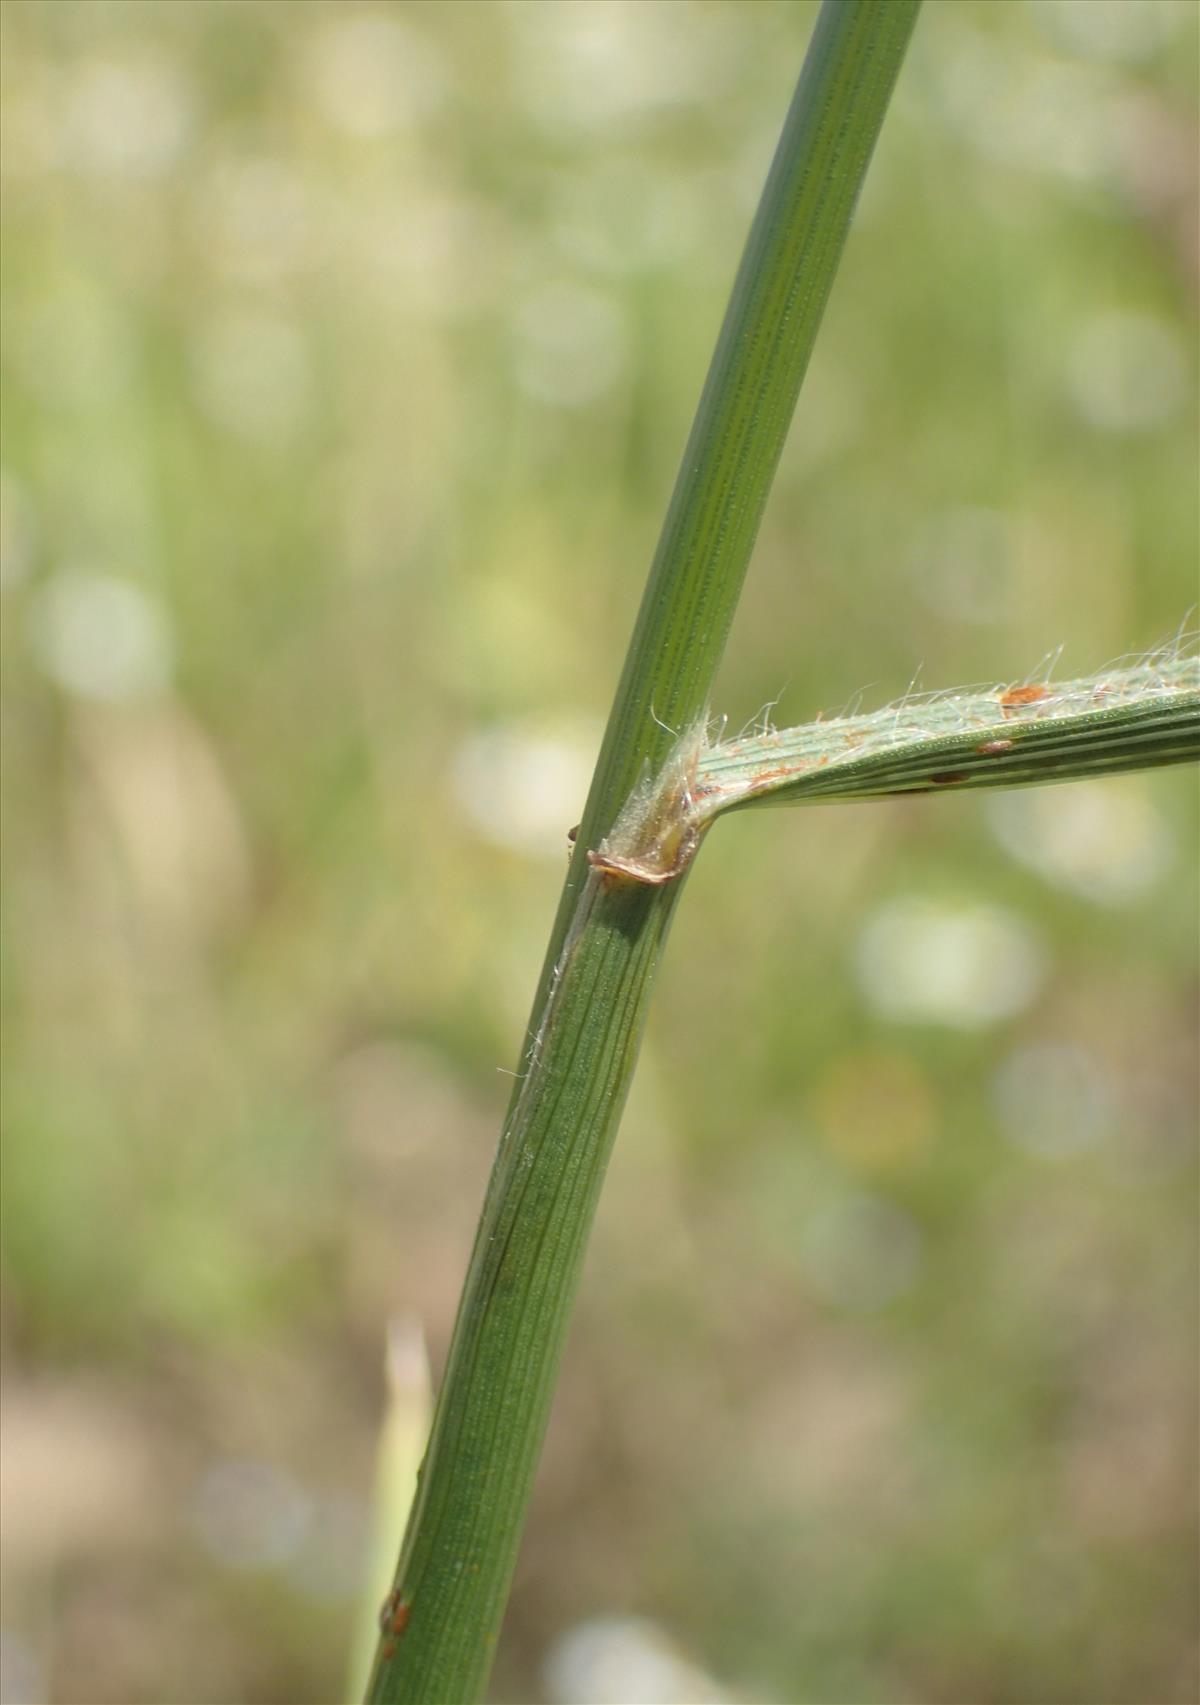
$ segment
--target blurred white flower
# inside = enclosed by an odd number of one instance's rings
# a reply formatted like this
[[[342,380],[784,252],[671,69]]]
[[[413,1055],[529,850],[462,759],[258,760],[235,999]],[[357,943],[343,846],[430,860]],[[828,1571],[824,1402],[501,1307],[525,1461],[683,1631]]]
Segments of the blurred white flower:
[[[555,1705],[718,1705],[729,1697],[710,1677],[685,1657],[658,1626],[646,1619],[629,1616],[597,1617],[580,1623],[563,1633],[549,1648],[542,1667],[547,1693]]]
[[[987,812],[995,836],[1013,858],[1054,884],[1105,905],[1132,904],[1155,885],[1170,866],[1172,851],[1166,827],[1138,778],[1130,777],[1074,783],[1069,787],[998,794],[987,802]]]
[[[935,54],[933,97],[944,121],[986,158],[1079,184],[1109,184],[1119,177],[1121,136],[1118,116],[1126,97],[1109,71],[1098,66],[1060,61],[1043,54],[1009,47],[997,51],[995,39],[969,23],[970,11],[952,17]]]
[[[305,1597],[316,1602],[351,1603],[356,1601],[363,1585],[363,1559],[368,1525],[366,1508],[357,1501],[342,1494],[315,1497],[299,1545],[289,1561],[288,1578]]]
[[[881,1013],[894,1018],[943,1024],[965,1029],[981,1028],[1021,1010],[1032,1000],[1044,975],[1044,956],[1030,925],[1008,910],[984,904],[909,897],[886,902],[868,920],[859,939],[856,961],[864,996]]]
[[[156,696],[170,683],[173,661],[173,644],[166,611],[151,595],[131,582],[109,575],[76,569],[58,571],[39,589],[30,609],[30,637],[34,654],[51,680],[70,693],[102,700],[132,700]]]
[[[596,745],[591,726],[547,732],[542,725],[514,722],[481,730],[468,737],[460,747],[453,764],[454,791],[462,811],[490,841],[518,850],[564,859],[569,846],[566,837],[586,797]]]
[[[133,60],[86,60],[63,89],[59,134],[62,163],[89,175],[146,179],[163,173],[175,162],[193,131],[195,97],[181,68],[165,60],[143,55]]]
[[[381,136],[433,114],[444,104],[449,72],[443,55],[431,40],[394,11],[361,11],[340,7],[332,14],[318,14],[324,20],[307,38],[304,48],[305,77],[320,107],[331,121],[352,134],[368,137]]]
[[[234,309],[204,327],[193,342],[192,359],[199,400],[212,420],[231,435],[264,444],[289,442],[304,423],[312,403],[312,381],[307,346],[299,329],[286,318],[252,309]]]
[[[227,1568],[240,1572],[256,1572],[285,1566],[294,1559],[312,1520],[312,1501],[291,1475],[271,1463],[252,1459],[224,1459],[213,1464],[203,1476],[192,1497],[189,1513],[192,1527],[207,1550]]]
[[[490,301],[504,277],[508,262],[510,233],[495,208],[461,195],[424,188],[401,193],[386,189],[357,199],[353,219],[345,225],[345,240],[362,263],[366,282],[377,280],[380,298],[393,316],[399,307],[435,320]]]
[[[1099,60],[1137,62],[1150,57],[1167,44],[1195,12],[1188,0],[1026,0],[1027,5],[1049,38],[1065,50]]]
[[[627,138],[631,127],[660,111],[715,97],[734,78],[750,26],[738,8],[720,9],[677,0],[670,6],[645,5],[641,0],[577,0],[571,4],[547,5],[523,1],[506,9],[513,32],[514,55],[522,102],[549,130],[590,134],[616,132]]]
[[[1075,1045],[1041,1044],[1019,1048],[1003,1063],[994,1080],[993,1098],[1002,1134],[1016,1147],[1047,1161],[1065,1159],[1101,1142],[1111,1129],[1114,1116],[1114,1091],[1103,1062],[1092,1053]]]
[[[1150,431],[1173,418],[1185,404],[1188,395],[1187,358],[1177,332],[1163,319],[1143,312],[1121,311],[1098,314],[1086,319],[1069,342],[1066,355],[1065,380],[1068,394],[1079,415],[1094,429],[1115,434],[1133,434]]]
[[[526,393],[548,404],[571,408],[587,405],[608,391],[622,375],[627,363],[629,337],[625,313],[615,300],[589,287],[562,280],[543,284],[528,295],[517,310],[513,325],[515,369],[518,383]]]

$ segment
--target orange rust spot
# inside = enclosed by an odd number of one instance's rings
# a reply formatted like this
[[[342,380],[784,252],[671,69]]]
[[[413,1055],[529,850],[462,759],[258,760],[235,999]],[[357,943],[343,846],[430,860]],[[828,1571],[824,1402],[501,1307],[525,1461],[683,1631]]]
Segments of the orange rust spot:
[[[390,1662],[395,1655],[396,1651],[396,1643],[393,1639],[388,1639],[383,1642],[381,1650],[383,1658],[385,1662]]]
[[[384,1636],[400,1636],[408,1625],[411,1607],[402,1600],[400,1588],[393,1588],[383,1603],[379,1615],[379,1624],[381,1632]],[[388,1656],[387,1645],[391,1645],[394,1651],[394,1640],[389,1639],[385,1642],[384,1655]]]
[[[790,766],[786,765],[760,772],[753,778],[753,785],[757,787],[770,781],[799,773],[803,766],[799,765]]]
[[[975,748],[976,752],[981,755],[995,755],[1012,749],[1016,743],[1011,739],[997,739],[984,742]]]
[[[1049,688],[1042,684],[1008,688],[999,695],[999,703],[1005,715],[1024,706],[1037,703],[1049,697]]]
[[[939,785],[949,785],[969,779],[969,772],[959,771],[949,771],[936,773],[930,776],[930,782]]]
[[[574,844],[577,838],[580,825],[578,824],[567,831],[567,838],[569,843]]]

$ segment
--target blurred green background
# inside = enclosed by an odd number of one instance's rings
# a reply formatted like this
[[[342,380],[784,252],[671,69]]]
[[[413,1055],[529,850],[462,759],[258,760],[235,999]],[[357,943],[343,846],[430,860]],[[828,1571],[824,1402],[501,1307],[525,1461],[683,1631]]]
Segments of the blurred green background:
[[[418,1321],[440,1368],[494,1140],[606,708],[739,251],[815,13],[784,0],[384,5],[6,0],[3,9],[4,1705],[337,1700],[361,1575],[389,1320]],[[492,1688],[511,1705],[718,1700],[804,1705],[1187,1705],[1196,1699],[1196,788],[1182,771],[1062,790],[760,815],[719,829],[689,885],[597,1228]],[[1066,676],[1170,639],[1196,597],[1196,10],[1188,0],[936,0],[926,7],[868,185],[759,544],[718,697],[735,730],[773,699],[778,723],[939,685],[1021,680],[1061,643]]]

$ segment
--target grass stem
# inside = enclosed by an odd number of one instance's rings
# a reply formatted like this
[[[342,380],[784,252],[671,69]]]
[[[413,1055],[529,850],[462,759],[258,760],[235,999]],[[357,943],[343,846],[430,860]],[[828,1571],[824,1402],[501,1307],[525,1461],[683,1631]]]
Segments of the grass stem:
[[[918,10],[919,0],[825,0],[752,229],[687,446],[616,696],[534,1005],[531,1034],[489,1185],[395,1586],[386,1603],[368,1698],[375,1705],[457,1705],[480,1697],[490,1671],[573,1298],[607,1160],[634,1068],[653,979],[684,880],[654,884],[588,860],[605,843],[646,771],[661,773],[677,728],[693,728],[704,715],[771,483],[867,166]]]

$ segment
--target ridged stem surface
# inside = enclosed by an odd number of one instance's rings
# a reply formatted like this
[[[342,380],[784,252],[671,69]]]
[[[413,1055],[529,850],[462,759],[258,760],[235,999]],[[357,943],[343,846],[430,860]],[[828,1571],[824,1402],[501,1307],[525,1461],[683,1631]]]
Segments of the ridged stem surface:
[[[917,13],[919,0],[825,0],[742,261],[664,526],[606,734],[533,1009],[530,1035],[485,1201],[424,1464],[367,1694],[373,1705],[462,1705],[481,1696],[491,1667],[584,1250],[615,1130],[631,1079],[654,973],[684,881],[649,886],[592,868],[586,856],[607,836],[645,767],[660,769],[672,741],[661,725],[693,726],[708,701],[767,496],[868,162]]]

